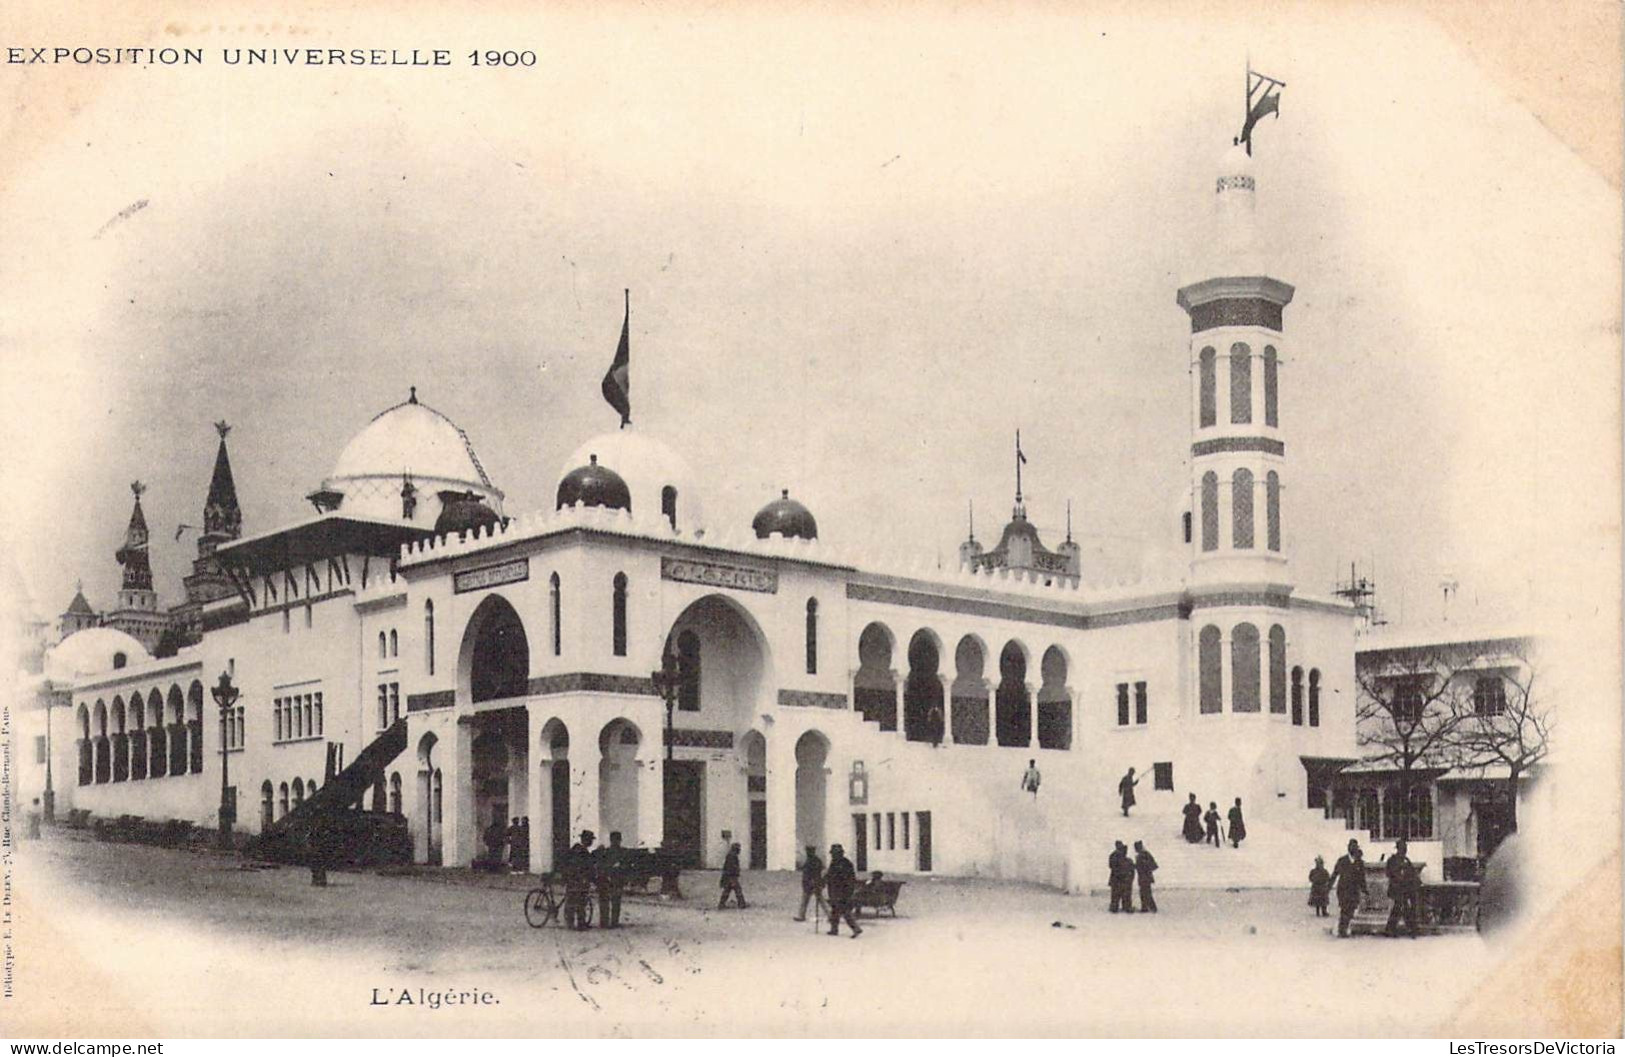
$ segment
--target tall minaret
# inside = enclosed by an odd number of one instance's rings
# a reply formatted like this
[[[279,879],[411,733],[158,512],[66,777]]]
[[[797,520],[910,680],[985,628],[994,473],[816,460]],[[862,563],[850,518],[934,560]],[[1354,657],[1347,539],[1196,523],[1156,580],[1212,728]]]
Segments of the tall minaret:
[[[193,571],[183,579],[187,600],[175,609],[174,614],[179,643],[184,645],[198,642],[203,636],[202,607],[205,603],[233,595],[234,588],[214,555],[218,546],[240,537],[242,517],[227,449],[226,438],[232,427],[221,421],[214,424],[220,440],[204,508],[203,529],[197,543],[197,556],[193,563]]]
[[[122,580],[115,608],[104,620],[104,624],[125,632],[140,640],[149,651],[155,650],[163,633],[169,627],[169,617],[159,610],[157,593],[154,589],[148,549],[149,533],[141,502],[141,495],[147,489],[139,480],[130,485],[135,499],[124,543],[115,553],[116,560],[123,566]]]
[[[1286,482],[1285,440],[1281,422],[1281,367],[1286,361],[1282,315],[1294,292],[1292,286],[1268,275],[1267,256],[1254,227],[1255,182],[1251,155],[1239,143],[1224,155],[1215,185],[1215,222],[1207,277],[1178,290],[1177,301],[1192,321],[1189,358],[1192,387],[1192,582],[1197,585],[1227,582],[1286,585],[1288,572],[1282,505]]]

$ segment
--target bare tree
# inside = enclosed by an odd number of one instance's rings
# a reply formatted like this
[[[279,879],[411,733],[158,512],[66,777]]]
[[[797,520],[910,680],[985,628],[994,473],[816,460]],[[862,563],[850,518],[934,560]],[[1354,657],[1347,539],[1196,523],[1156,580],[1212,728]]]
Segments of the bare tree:
[[[1521,779],[1548,756],[1555,723],[1552,705],[1543,692],[1537,692],[1538,665],[1533,660],[1528,640],[1518,640],[1513,646],[1488,660],[1495,668],[1480,671],[1471,695],[1462,695],[1457,707],[1463,717],[1451,736],[1462,766],[1489,768],[1498,764],[1507,767],[1507,795],[1512,829],[1516,831],[1518,790]]]
[[[1413,837],[1412,798],[1414,788],[1426,787],[1426,779],[1418,777],[1418,771],[1447,769],[1460,761],[1459,735],[1471,711],[1463,708],[1459,676],[1477,655],[1451,644],[1386,649],[1378,662],[1358,667],[1357,742],[1365,752],[1364,763],[1389,765],[1398,772],[1399,817],[1402,832]]]

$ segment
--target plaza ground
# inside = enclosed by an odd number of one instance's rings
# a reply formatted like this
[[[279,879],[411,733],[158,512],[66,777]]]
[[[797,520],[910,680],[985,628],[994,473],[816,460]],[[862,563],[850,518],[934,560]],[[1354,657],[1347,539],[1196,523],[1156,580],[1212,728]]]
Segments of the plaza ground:
[[[784,872],[746,874],[747,910],[716,911],[717,873],[684,874],[685,901],[629,896],[621,931],[528,928],[520,909],[529,878],[428,870],[397,876],[343,871],[321,890],[299,868],[253,869],[217,853],[110,844],[61,832],[20,846],[15,877],[15,988],[30,1020],[13,1023],[21,1034],[44,1034],[49,1024],[79,1035],[788,1034],[1414,1035],[1439,1033],[1495,963],[1494,951],[1478,935],[1337,941],[1298,892],[1162,890],[1159,915],[1109,915],[1104,897],[1076,897],[1029,885],[942,878],[909,878],[895,920],[865,921],[861,939],[833,938],[790,920],[799,897],[798,877]],[[401,990],[490,991],[497,1004],[451,1008],[372,1004]]]

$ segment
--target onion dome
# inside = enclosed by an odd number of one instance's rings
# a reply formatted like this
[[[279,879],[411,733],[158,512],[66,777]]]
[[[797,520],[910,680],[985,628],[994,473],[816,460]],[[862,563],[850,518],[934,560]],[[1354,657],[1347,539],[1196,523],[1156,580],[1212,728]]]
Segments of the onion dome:
[[[626,483],[619,474],[607,467],[599,465],[596,454],[590,454],[588,464],[579,467],[565,475],[558,486],[556,510],[579,505],[631,510],[631,493]]]
[[[624,428],[595,436],[577,448],[561,468],[560,480],[588,463],[590,455],[596,453],[602,464],[612,467],[624,481],[634,502],[632,507],[641,518],[666,520],[673,530],[696,535],[703,528],[704,522],[697,480],[685,460],[663,441],[629,424]]]
[[[337,510],[344,514],[433,525],[441,511],[438,502],[409,503],[403,493],[403,480],[409,478],[423,494],[436,494],[442,491],[473,492],[500,515],[503,495],[487,474],[464,431],[442,413],[418,401],[414,387],[408,400],[382,411],[348,442],[321,487],[308,497],[322,512]]]
[[[774,535],[811,540],[816,539],[818,535],[816,518],[805,505],[789,497],[788,489],[781,491],[781,497],[765,505],[754,517],[752,526],[757,538],[764,539]]]
[[[438,493],[441,504],[441,511],[433,529],[437,535],[458,534],[489,528],[503,520],[484,501],[477,492],[446,490]]]

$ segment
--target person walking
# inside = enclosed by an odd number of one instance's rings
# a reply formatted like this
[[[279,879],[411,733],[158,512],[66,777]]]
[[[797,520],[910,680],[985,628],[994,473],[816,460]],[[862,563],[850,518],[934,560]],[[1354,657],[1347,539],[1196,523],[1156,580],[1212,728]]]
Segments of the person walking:
[[[852,902],[853,893],[856,887],[856,872],[852,862],[845,857],[842,845],[834,843],[830,849],[830,860],[824,876],[825,888],[829,901],[830,927],[827,935],[838,936],[840,921],[845,920],[855,940],[863,931],[857,923]]]
[[[1030,759],[1028,766],[1022,777],[1021,784],[1021,789],[1032,794],[1036,799],[1041,782],[1041,775],[1039,770],[1036,766],[1036,759]]]
[[[747,906],[740,882],[740,859],[741,845],[737,842],[731,844],[725,857],[720,881],[721,893],[718,905],[718,910],[726,908],[730,893],[736,897],[738,908],[743,909]]]
[[[599,928],[604,929],[619,928],[625,879],[626,851],[622,845],[622,834],[618,831],[612,831],[609,836],[609,845],[595,854],[594,884],[597,894],[599,910]]]
[[[1222,840],[1219,823],[1220,819],[1216,806],[1216,802],[1210,802],[1209,808],[1203,817],[1206,826],[1205,835],[1205,841],[1210,842],[1216,848],[1222,847]]]
[[[1182,807],[1182,813],[1184,818],[1182,832],[1188,843],[1201,843],[1204,838],[1204,833],[1202,821],[1202,811],[1197,800],[1195,792],[1189,794],[1188,803]]]
[[[1403,837],[1396,841],[1395,852],[1387,858],[1385,865],[1391,907],[1384,931],[1384,936],[1395,937],[1402,916],[1411,939],[1419,935],[1417,906],[1420,886],[1417,869],[1408,857],[1408,843]]]
[[[1350,839],[1347,846],[1347,853],[1336,862],[1329,882],[1336,892],[1339,908],[1338,937],[1347,937],[1349,924],[1363,897],[1367,895],[1367,885],[1362,852],[1357,839]]]
[[[562,858],[560,869],[565,885],[565,924],[575,930],[585,930],[590,927],[587,921],[587,905],[592,885],[593,863],[591,849],[596,838],[592,830],[582,830],[577,843],[571,846]]]
[[[515,816],[511,821],[505,833],[505,839],[507,847],[507,859],[510,872],[523,872],[522,855],[527,846],[527,842],[519,817]]]
[[[1125,775],[1120,780],[1118,788],[1123,816],[1128,817],[1131,809],[1136,803],[1134,789],[1137,784],[1135,777],[1135,768],[1130,767]]]
[[[1138,880],[1141,908],[1141,913],[1156,913],[1158,909],[1153,894],[1154,873],[1159,867],[1153,855],[1144,846],[1142,841],[1136,841],[1134,845],[1135,855],[1133,864]]]
[[[1310,887],[1309,905],[1314,908],[1317,917],[1328,917],[1327,905],[1330,888],[1330,876],[1324,867],[1324,858],[1316,855],[1313,867],[1308,876]]]
[[[1108,858],[1110,905],[1108,910],[1112,913],[1118,913],[1120,909],[1127,913],[1133,913],[1132,888],[1135,875],[1135,865],[1128,855],[1126,844],[1116,840],[1114,849]]]
[[[1234,848],[1239,849],[1239,845],[1246,836],[1246,831],[1241,804],[1241,798],[1237,797],[1228,812],[1229,838]]]
[[[824,882],[824,864],[817,854],[815,845],[806,845],[805,850],[805,857],[801,867],[802,900],[797,914],[793,920],[804,923],[805,915],[809,902],[815,900],[819,909],[827,910],[820,891]]]

